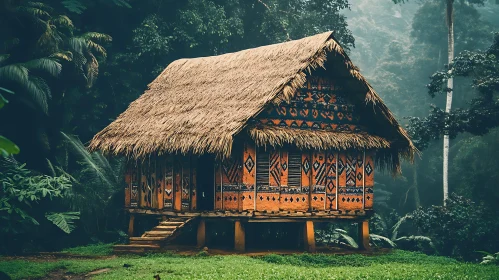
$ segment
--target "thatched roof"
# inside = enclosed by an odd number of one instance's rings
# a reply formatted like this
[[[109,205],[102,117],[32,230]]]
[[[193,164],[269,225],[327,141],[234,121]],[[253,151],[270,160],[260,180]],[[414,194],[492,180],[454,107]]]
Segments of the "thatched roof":
[[[330,32],[320,34],[297,40],[216,56],[177,60],[172,63],[149,85],[149,89],[135,101],[113,122],[94,137],[90,144],[90,150],[100,150],[105,153],[120,154],[138,158],[152,154],[175,153],[191,153],[195,154],[212,153],[224,157],[230,156],[234,137],[247,128],[250,135],[257,141],[275,141],[294,144],[305,142],[306,135],[288,131],[287,134],[276,135],[277,130],[258,131],[247,126],[250,119],[258,114],[271,102],[277,103],[290,100],[305,81],[307,73],[334,60],[357,85],[362,98],[375,115],[383,129],[382,137],[372,136],[357,136],[344,141],[347,137],[332,133],[327,134],[327,141],[322,141],[322,148],[331,148],[342,141],[344,147],[363,147],[358,144],[363,142],[365,147],[383,148],[388,146],[396,153],[397,160],[399,154],[412,158],[416,150],[404,129],[400,126],[376,93],[355,67]],[[320,143],[321,140],[316,137],[311,142]]]

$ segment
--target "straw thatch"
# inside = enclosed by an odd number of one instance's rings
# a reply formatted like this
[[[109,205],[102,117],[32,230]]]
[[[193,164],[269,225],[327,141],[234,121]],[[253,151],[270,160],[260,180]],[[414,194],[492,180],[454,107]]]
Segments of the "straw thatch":
[[[270,101],[276,103],[289,101],[306,80],[306,74],[319,67],[323,67],[327,60],[333,60],[358,84],[364,100],[374,108],[373,113],[380,123],[386,124],[381,135],[391,142],[391,149],[398,154],[412,158],[416,150],[406,133],[401,127],[373,89],[361,75],[332,35],[332,31],[298,40],[241,51],[218,56],[189,59],[181,59],[173,62],[149,85],[149,89],[113,122],[94,137],[90,144],[90,150],[100,150],[105,153],[122,154],[137,158],[152,154],[175,153],[191,153],[195,154],[212,153],[225,157],[230,156],[234,137],[247,127],[248,120],[260,113]],[[375,136],[354,136],[344,143],[339,133],[307,133],[311,138],[307,145],[306,136],[287,131],[281,135],[277,135],[278,130],[257,131],[251,128],[248,132],[258,141],[272,140],[278,143],[290,143],[291,137],[295,143],[301,143],[303,147],[315,147],[313,143],[327,143],[331,147],[346,147],[358,145],[380,148],[387,146],[387,141]],[[324,135],[325,139],[319,140],[317,135]]]
[[[258,146],[263,146],[267,145],[276,146],[292,145],[304,150],[312,149],[319,150],[328,150],[332,149],[336,150],[359,149],[385,149],[390,148],[390,142],[381,137],[364,133],[350,133],[320,130],[306,130],[297,128],[273,126],[262,126],[258,127],[252,127],[248,129],[249,134]]]

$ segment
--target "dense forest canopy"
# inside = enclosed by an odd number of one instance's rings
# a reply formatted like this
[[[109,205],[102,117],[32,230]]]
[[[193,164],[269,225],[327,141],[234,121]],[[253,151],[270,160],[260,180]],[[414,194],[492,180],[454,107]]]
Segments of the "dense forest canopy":
[[[12,238],[13,243],[0,245],[0,251],[29,250],[54,247],[47,235],[51,232],[65,240],[59,246],[73,244],[77,240],[116,240],[123,235],[122,193],[124,160],[120,158],[106,158],[98,153],[88,153],[84,146],[95,134],[118,116],[168,64],[177,59],[216,55],[304,37],[331,30],[401,123],[405,124],[423,155],[412,164],[404,162],[402,175],[394,178],[389,174],[378,176],[376,185],[377,215],[372,222],[377,234],[391,237],[395,228],[399,236],[399,246],[415,250],[430,250],[464,259],[477,259],[476,250],[499,251],[498,242],[490,242],[499,228],[498,209],[495,205],[499,197],[497,189],[499,160],[498,126],[499,56],[499,6],[493,1],[454,1],[455,61],[449,66],[447,62],[447,33],[445,0],[406,1],[332,0],[150,0],[51,0],[36,2],[21,0],[0,0],[0,151],[3,156],[0,178],[0,217],[3,221],[0,236]],[[451,203],[442,208],[442,145],[439,139],[446,133],[451,136],[449,180]],[[446,80],[454,78],[454,103],[452,113],[445,113]],[[444,223],[460,234],[452,236],[431,226]],[[470,227],[462,227],[471,220],[481,231],[475,234]],[[432,249],[423,244],[426,239],[409,236],[433,238]],[[16,246],[25,237],[32,243]],[[397,223],[401,217],[414,222]]]

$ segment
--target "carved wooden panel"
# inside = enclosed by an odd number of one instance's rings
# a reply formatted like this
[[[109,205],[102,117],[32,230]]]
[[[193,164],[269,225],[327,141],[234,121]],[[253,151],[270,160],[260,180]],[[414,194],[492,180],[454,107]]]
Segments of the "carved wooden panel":
[[[182,168],[183,170],[182,162],[180,157],[175,156],[173,159],[173,177],[174,199],[174,209],[180,211],[182,208]]]
[[[256,172],[256,152],[254,143],[245,142],[243,149],[243,158],[242,162],[243,164],[242,168],[243,172],[243,179],[241,185],[241,200],[242,204],[241,209],[244,210],[254,210],[255,194]]]
[[[125,194],[125,207],[130,207],[131,203],[131,196],[132,174],[132,170],[130,166],[127,166],[126,172],[125,175],[125,190],[124,188]]]
[[[173,157],[171,156],[167,156],[164,160],[164,172],[165,182],[163,200],[164,200],[163,207],[167,209],[173,209],[173,199],[174,195],[173,180],[174,182],[173,173]]]
[[[366,159],[364,168],[365,184],[365,209],[372,209],[373,207],[374,193],[373,186],[374,188],[374,152],[366,152]]]
[[[165,167],[163,158],[156,158],[156,183],[157,203],[157,208],[159,209],[163,209],[164,207],[164,198],[165,178],[164,174],[165,170],[164,169]]]
[[[348,94],[338,82],[330,79],[318,77],[308,77],[305,86],[298,91],[290,103],[282,103],[279,105],[269,105],[257,118],[254,122],[266,125],[290,127],[304,129],[320,129],[333,131],[352,132],[358,132],[367,130],[359,124],[359,115],[355,111],[355,106],[350,103],[348,99]]]
[[[336,210],[336,202],[337,180],[337,175],[336,173],[338,152],[328,152],[326,156],[326,209],[331,210]]]
[[[133,166],[131,170],[131,190],[130,207],[137,207],[139,206],[140,196],[140,170],[136,167],[138,166]]]
[[[326,202],[326,180],[327,176],[326,159],[325,152],[321,151],[316,151],[312,153],[312,173],[311,180],[312,178],[311,195],[311,208],[314,210],[324,210]]]
[[[239,192],[240,190],[240,184],[242,177],[242,168],[241,164],[240,155],[236,155],[232,157],[223,161],[221,165],[222,167],[223,196],[223,209],[228,210],[238,210],[241,201]]]
[[[190,209],[191,182],[190,165],[190,156],[184,156],[181,158],[182,166],[181,175],[182,179],[181,184],[181,208],[184,212],[185,211]]]

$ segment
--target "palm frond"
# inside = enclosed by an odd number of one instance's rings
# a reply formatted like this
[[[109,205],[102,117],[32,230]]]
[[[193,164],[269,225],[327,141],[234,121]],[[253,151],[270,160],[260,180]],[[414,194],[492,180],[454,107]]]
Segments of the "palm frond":
[[[43,23],[45,29],[44,33],[40,36],[36,44],[37,44],[38,48],[45,53],[48,52],[52,52],[58,49],[58,47],[63,41],[59,33],[56,29],[56,27],[52,25],[48,22],[42,22],[42,25]]]
[[[64,60],[70,62],[73,60],[73,56],[72,52],[68,51],[61,51],[63,52],[58,52],[54,53],[49,56],[50,58],[54,58]]]
[[[46,19],[50,18],[50,14],[46,11],[42,9],[35,7],[23,6],[19,6],[17,9],[18,12],[27,14],[33,17],[38,18],[42,18]]]
[[[79,37],[73,37],[68,40],[68,44],[70,49],[75,52],[82,53],[87,51],[88,49],[88,44],[86,39]]]
[[[128,0],[110,0],[117,6],[129,8],[131,8],[131,6],[128,2],[130,1]]]
[[[115,184],[113,184],[112,180],[111,182],[103,171],[103,169],[94,159],[81,142],[81,141],[73,137],[68,135],[63,132],[60,132],[63,136],[71,146],[76,155],[80,157],[81,161],[85,166],[88,170],[92,171],[93,174],[109,187],[114,188]]]
[[[65,0],[61,2],[62,5],[71,12],[79,14],[83,13],[87,8],[82,2],[83,1],[75,0]]]
[[[40,2],[35,2],[31,1],[26,3],[26,6],[34,8],[36,8],[49,12],[53,12],[53,8],[50,6],[44,3]]]
[[[97,60],[94,55],[90,53],[90,55],[89,53],[90,59],[86,65],[87,87],[90,88],[92,87],[97,79],[99,71],[99,64]]]
[[[32,101],[34,101],[37,106],[46,114],[48,114],[48,101],[51,97],[51,92],[50,88],[42,78],[36,77],[29,77],[28,81],[25,85],[27,92],[30,96]]]
[[[392,240],[396,240],[397,238],[398,232],[401,225],[406,221],[412,219],[412,215],[408,214],[399,219],[396,224],[392,227]]]
[[[46,72],[55,77],[56,77],[60,74],[62,69],[62,65],[58,62],[53,59],[49,58],[39,58],[41,59],[37,59],[26,62],[24,65],[26,67],[30,70],[38,70]]]
[[[50,160],[46,158],[47,166],[48,166],[51,173],[50,175],[52,176],[56,176],[56,173],[53,165]]]
[[[10,54],[0,54],[0,64],[7,60],[10,56]]]
[[[338,233],[347,244],[354,248],[359,248],[359,247],[356,241],[352,237],[348,235],[346,231],[342,229],[338,229],[338,228],[334,230],[337,234]]]
[[[28,74],[29,72],[27,68],[22,65],[16,64],[10,64],[12,65],[8,65],[1,67],[0,68],[0,82],[3,81],[7,81],[22,85],[27,83],[28,79]]]
[[[64,15],[59,15],[61,16],[54,17],[54,18],[50,20],[50,22],[55,24],[56,25],[66,27],[71,29],[75,27],[74,26],[72,20],[68,17]]]
[[[87,40],[87,43],[90,50],[94,51],[100,55],[105,58],[107,57],[107,53],[105,49],[105,48],[100,45],[96,43],[91,40]]]
[[[386,237],[379,235],[373,234],[368,235],[370,236],[371,241],[373,241],[373,243],[381,242],[387,244],[391,247],[393,248],[397,246],[393,241]]]
[[[93,32],[89,32],[82,34],[81,37],[86,39],[89,40],[104,42],[110,42],[112,41],[112,37],[108,35],[103,33]]]
[[[80,212],[70,212],[54,213],[50,212],[45,214],[45,217],[55,225],[63,231],[68,234],[72,232],[76,227],[73,222],[80,219]]]
[[[426,243],[430,245],[431,247],[435,247],[433,245],[432,239],[426,236],[416,236],[413,235],[409,236],[405,236],[398,238],[394,240],[395,242],[404,241],[412,241],[420,243]]]

